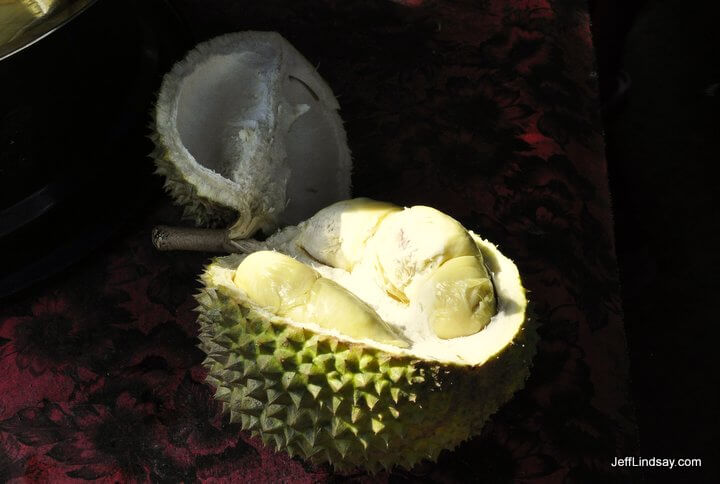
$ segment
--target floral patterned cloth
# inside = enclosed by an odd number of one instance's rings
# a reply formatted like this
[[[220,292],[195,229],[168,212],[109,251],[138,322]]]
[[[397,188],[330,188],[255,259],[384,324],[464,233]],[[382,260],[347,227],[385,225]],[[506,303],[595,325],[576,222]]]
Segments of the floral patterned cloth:
[[[541,340],[528,385],[494,416],[481,435],[441,455],[438,462],[378,475],[336,475],[326,466],[313,466],[266,448],[226,420],[204,381],[203,354],[197,347],[193,293],[208,254],[160,253],[151,248],[149,233],[155,223],[181,223],[163,196],[120,237],[60,276],[0,305],[0,481],[130,481],[339,482],[627,482],[631,476],[609,467],[615,456],[633,455],[638,443],[628,391],[628,372],[593,53],[585,2],[561,0],[412,0],[282,1],[174,0],[199,41],[224,32],[250,29],[279,31],[314,63],[339,97],[354,159],[353,193],[405,205],[428,204],[453,215],[467,227],[494,241],[520,266],[540,326]]]

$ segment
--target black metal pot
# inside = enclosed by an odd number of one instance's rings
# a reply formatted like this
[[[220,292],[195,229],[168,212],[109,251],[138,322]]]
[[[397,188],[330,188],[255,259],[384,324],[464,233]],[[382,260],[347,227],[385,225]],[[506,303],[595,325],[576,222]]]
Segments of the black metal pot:
[[[87,3],[67,20],[65,25],[0,62],[0,297],[13,293],[68,266],[109,238],[126,221],[146,204],[158,181],[151,175],[152,167],[146,156],[151,148],[146,139],[149,109],[163,73],[188,46],[189,39],[166,2],[158,0],[105,0]]]

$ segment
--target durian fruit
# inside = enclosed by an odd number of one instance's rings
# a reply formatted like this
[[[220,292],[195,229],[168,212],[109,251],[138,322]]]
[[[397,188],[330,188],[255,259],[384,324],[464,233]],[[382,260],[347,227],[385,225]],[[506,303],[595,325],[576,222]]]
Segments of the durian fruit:
[[[286,227],[263,242],[237,240],[236,245],[248,253],[215,258],[201,276],[204,287],[198,295],[201,348],[207,353],[208,380],[232,420],[273,448],[316,463],[330,462],[336,469],[364,468],[372,472],[398,465],[409,469],[424,459],[435,460],[440,453],[479,433],[488,418],[525,383],[538,336],[526,314],[527,301],[517,267],[491,243],[468,231],[452,218],[430,207],[403,208],[366,199],[354,199],[333,204],[297,226]]]
[[[184,206],[184,216],[203,226],[226,226],[234,221],[233,237],[248,237],[259,229],[270,234],[276,227],[300,222],[328,204],[349,197],[351,160],[337,101],[329,87],[309,62],[279,34],[274,32],[241,32],[221,36],[198,45],[164,77],[155,109],[152,139],[156,146],[153,155],[158,173],[165,177],[165,187],[176,203]]]

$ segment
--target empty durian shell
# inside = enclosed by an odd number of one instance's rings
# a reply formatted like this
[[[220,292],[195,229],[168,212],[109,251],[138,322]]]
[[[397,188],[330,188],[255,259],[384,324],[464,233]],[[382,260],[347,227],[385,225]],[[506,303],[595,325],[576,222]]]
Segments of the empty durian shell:
[[[331,90],[312,65],[277,32],[241,32],[221,36],[198,45],[164,77],[156,106],[154,132],[151,136],[156,145],[153,155],[159,174],[165,176],[165,187],[176,203],[184,206],[184,216],[203,226],[226,226],[233,222],[232,235],[237,238],[247,237],[259,229],[269,233],[279,226],[298,223],[332,202],[350,197],[351,158],[340,116],[338,103]]]

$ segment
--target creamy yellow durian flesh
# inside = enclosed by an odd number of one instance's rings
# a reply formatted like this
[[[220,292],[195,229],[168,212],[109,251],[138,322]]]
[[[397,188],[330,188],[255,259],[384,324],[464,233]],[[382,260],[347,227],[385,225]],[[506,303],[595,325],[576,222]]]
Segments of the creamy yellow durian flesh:
[[[237,268],[233,280],[236,286],[246,293],[250,300],[275,314],[295,321],[312,323],[328,329],[335,329],[353,338],[366,338],[407,348],[407,343],[398,338],[374,310],[349,291],[331,280],[322,276],[312,268],[290,257],[274,251],[259,251],[247,256]]]
[[[461,224],[449,216],[431,207],[419,206],[404,209],[388,203],[359,198],[335,203],[296,227],[290,227],[276,234],[265,243],[266,248],[277,250],[304,262],[345,287],[376,310],[383,320],[416,346],[429,350],[433,343],[477,334],[488,325],[497,311],[494,286],[479,245]]]
[[[468,231],[452,218],[430,207],[403,208],[365,198],[337,202],[296,226],[287,227],[261,243],[239,244],[256,251],[248,255],[236,254],[214,260],[202,276],[205,288],[198,297],[202,347],[207,353],[208,378],[232,420],[277,449],[317,462],[330,462],[337,468],[362,467],[372,470],[400,465],[409,468],[424,458],[434,460],[442,449],[450,449],[479,432],[486,421],[525,381],[535,349],[536,333],[525,316],[527,302],[516,266],[491,243]]]

